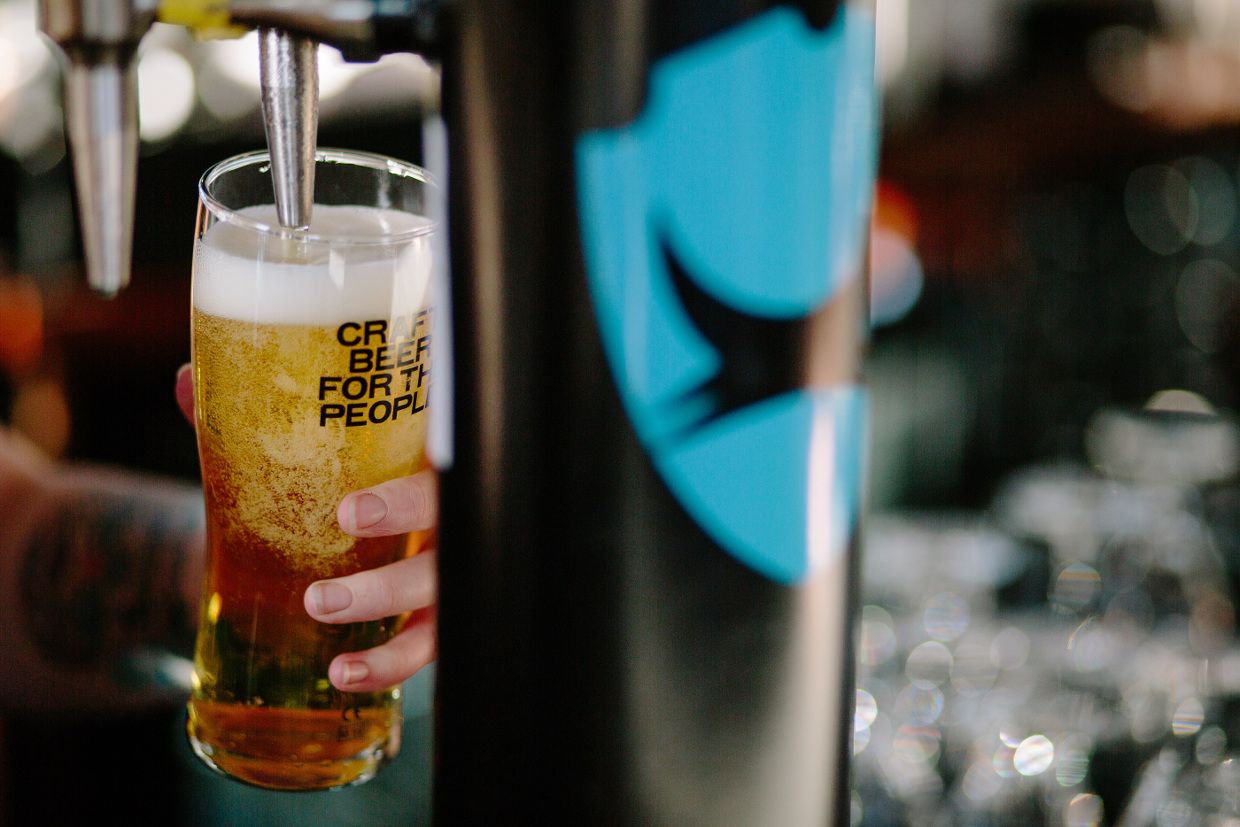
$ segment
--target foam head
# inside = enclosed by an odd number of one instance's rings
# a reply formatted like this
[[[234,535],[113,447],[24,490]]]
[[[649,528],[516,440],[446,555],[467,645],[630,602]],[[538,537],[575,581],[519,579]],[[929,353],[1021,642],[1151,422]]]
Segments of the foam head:
[[[208,229],[196,247],[193,299],[195,309],[215,316],[271,324],[335,325],[349,320],[379,318],[425,306],[431,270],[430,225],[428,218],[397,210],[357,206],[316,206],[308,235],[294,237],[255,229],[254,223],[278,228],[274,205],[262,205],[238,210],[239,221],[220,220]]]

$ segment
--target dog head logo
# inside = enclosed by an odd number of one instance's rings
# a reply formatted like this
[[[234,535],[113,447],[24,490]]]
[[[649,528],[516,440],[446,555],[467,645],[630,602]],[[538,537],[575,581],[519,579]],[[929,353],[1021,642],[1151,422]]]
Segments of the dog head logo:
[[[875,160],[872,15],[835,2],[775,6],[695,42],[666,44],[650,68],[644,108],[630,124],[583,133],[577,144],[577,183],[587,269],[604,344],[629,417],[670,491],[711,537],[737,559],[776,581],[796,583],[846,546],[855,524],[861,490],[864,395],[850,380],[807,368],[819,343],[814,334],[837,306],[856,309]]]

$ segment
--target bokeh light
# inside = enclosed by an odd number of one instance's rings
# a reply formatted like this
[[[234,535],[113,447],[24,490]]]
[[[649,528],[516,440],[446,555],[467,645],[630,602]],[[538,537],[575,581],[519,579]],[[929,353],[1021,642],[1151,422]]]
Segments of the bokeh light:
[[[949,680],[953,659],[950,649],[938,641],[928,641],[920,644],[911,651],[906,661],[905,674],[914,686],[926,689],[935,688]]]
[[[990,647],[990,657],[993,664],[999,668],[1008,670],[1017,669],[1024,665],[1031,651],[1031,642],[1027,634],[1017,627],[1007,627],[996,635]]]
[[[46,42],[37,34],[35,4],[32,0],[23,0],[16,2],[0,2],[0,108],[8,98],[34,79],[52,64],[52,54]]]
[[[963,597],[951,592],[941,592],[929,598],[923,612],[923,627],[927,635],[933,639],[944,642],[954,641],[966,631],[969,621],[969,606]]]
[[[961,783],[961,789],[965,796],[976,803],[985,802],[997,794],[1002,788],[1003,778],[995,772],[994,768],[989,762],[978,761],[970,765]]]
[[[930,726],[901,725],[898,729],[893,740],[893,754],[904,763],[933,765],[937,761],[940,754],[942,734],[938,728]]]
[[[1197,196],[1187,178],[1182,172],[1169,165],[1149,165],[1131,172],[1125,191],[1125,207],[1129,225],[1136,236],[1149,250],[1162,255],[1171,255],[1183,249],[1193,238],[1197,232],[1200,215],[1200,206]]]
[[[892,711],[896,719],[916,726],[926,726],[936,723],[939,719],[944,707],[944,694],[937,687],[925,688],[915,685],[904,687],[896,698]]]
[[[1199,763],[1205,765],[1215,764],[1222,760],[1227,748],[1227,736],[1219,726],[1208,726],[1203,729],[1196,741],[1194,748],[1194,759]]]
[[[1082,793],[1073,797],[1065,808],[1064,819],[1065,827],[1097,827],[1104,823],[1104,817],[1105,811],[1102,800],[1098,795],[1090,793]]]
[[[1085,781],[1089,771],[1092,746],[1088,737],[1074,733],[1066,738],[1057,751],[1055,763],[1055,780],[1062,787],[1075,787]]]
[[[897,645],[897,640],[891,615],[884,608],[874,605],[868,605],[862,608],[859,641],[859,655],[862,663],[871,667],[878,666],[894,655]]]
[[[1199,219],[1192,240],[1195,244],[1206,247],[1222,244],[1233,230],[1237,211],[1237,192],[1232,179],[1222,164],[1204,156],[1191,156],[1175,162],[1172,166],[1185,175],[1197,199],[1199,206]]]
[[[1240,304],[1240,278],[1229,264],[1217,259],[1200,259],[1185,266],[1177,283],[1174,296],[1177,319],[1186,338],[1200,351],[1207,354],[1216,354],[1229,344],[1229,337],[1236,334],[1235,321]]]
[[[193,112],[196,100],[194,70],[188,61],[176,51],[166,48],[152,48],[141,55],[137,67],[139,91],[139,119],[141,136],[144,141],[157,142],[168,139],[183,127]]]
[[[1181,738],[1194,735],[1201,730],[1205,717],[1204,707],[1199,699],[1195,697],[1190,697],[1180,702],[1173,713],[1171,723],[1171,730],[1174,735]]]
[[[1013,762],[1017,772],[1025,776],[1036,776],[1046,771],[1052,765],[1055,755],[1054,745],[1045,735],[1035,734],[1023,740],[1013,755]]]
[[[1091,566],[1084,563],[1073,563],[1063,568],[1057,576],[1051,596],[1051,602],[1059,610],[1070,613],[1088,608],[1101,588],[1101,575]]]

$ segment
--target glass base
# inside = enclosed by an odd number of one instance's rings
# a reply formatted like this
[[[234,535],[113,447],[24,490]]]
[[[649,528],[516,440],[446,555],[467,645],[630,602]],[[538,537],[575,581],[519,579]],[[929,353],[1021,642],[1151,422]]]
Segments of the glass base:
[[[193,752],[210,768],[229,778],[264,789],[287,791],[320,791],[361,784],[371,779],[399,751],[400,715],[364,713],[362,718],[343,718],[339,710],[286,710],[191,702],[185,730]]]

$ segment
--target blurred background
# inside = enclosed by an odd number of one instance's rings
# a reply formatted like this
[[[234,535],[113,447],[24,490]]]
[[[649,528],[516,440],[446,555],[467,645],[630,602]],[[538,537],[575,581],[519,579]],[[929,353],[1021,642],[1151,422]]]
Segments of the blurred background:
[[[878,0],[884,136],[873,236],[872,337],[866,377],[873,393],[871,470],[854,750],[853,823],[868,825],[1240,825],[1240,723],[1240,652],[1234,626],[1240,591],[1240,430],[1240,26],[1240,4],[1230,0]],[[142,137],[133,286],[109,303],[90,296],[80,275],[71,183],[61,127],[58,66],[35,32],[32,1],[0,0],[0,417],[56,457],[100,461],[196,481],[194,440],[172,402],[172,374],[188,357],[188,297],[196,180],[211,162],[264,144],[258,110],[256,45],[250,40],[202,42],[158,23],[139,59]],[[399,785],[390,770],[371,785],[330,798],[255,794],[209,776],[187,757],[176,711],[115,723],[5,719],[4,781],[12,819],[34,811],[54,823],[72,823],[111,808],[161,824],[290,823],[333,807],[337,823],[415,823],[430,771],[424,751]],[[353,66],[323,51],[321,142],[420,160],[420,113],[436,95],[432,71],[412,56]],[[123,754],[100,766],[98,742],[119,737]],[[62,795],[68,777],[80,793]]]

